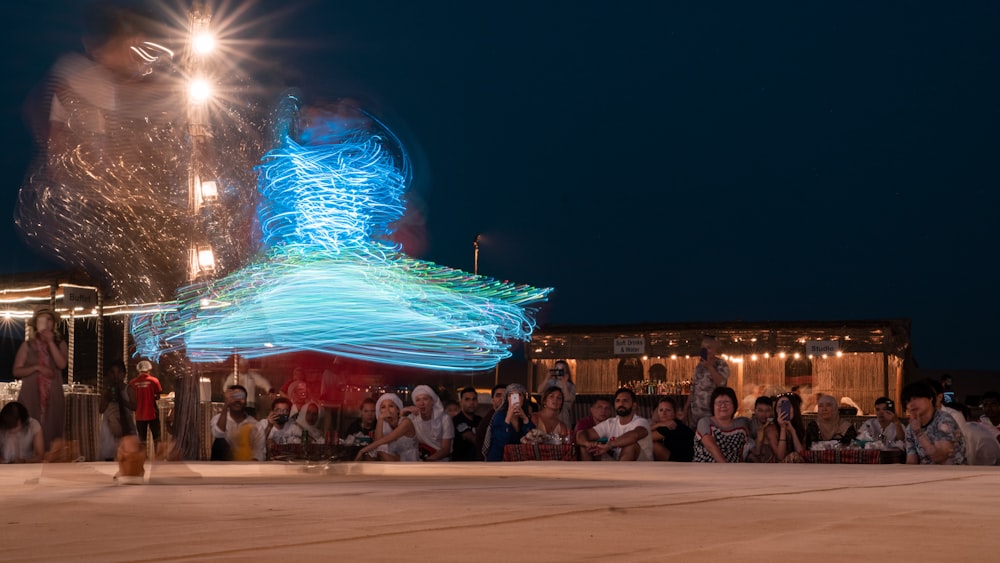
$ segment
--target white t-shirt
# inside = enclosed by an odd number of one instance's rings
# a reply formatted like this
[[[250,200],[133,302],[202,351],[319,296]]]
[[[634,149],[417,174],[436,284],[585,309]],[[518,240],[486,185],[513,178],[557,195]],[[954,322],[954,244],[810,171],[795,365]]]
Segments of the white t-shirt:
[[[962,429],[966,442],[966,457],[969,465],[988,465],[993,466],[1000,465],[1000,442],[998,442],[996,428],[991,424],[985,424],[981,422],[967,422]]]
[[[617,438],[634,429],[639,427],[643,427],[647,429],[647,435],[639,441],[641,451],[638,460],[641,461],[650,461],[653,459],[652,450],[652,441],[648,431],[650,424],[648,420],[637,415],[633,415],[632,420],[628,423],[624,425],[620,423],[619,417],[615,416],[608,419],[596,425],[593,429],[599,437],[608,439]]]
[[[296,442],[291,438],[296,437],[295,431],[297,428],[293,422],[289,421],[284,424],[282,429],[272,425],[270,432],[264,439],[272,441],[279,446]],[[264,418],[258,422],[258,428],[262,435],[266,430],[269,423],[268,419]],[[299,434],[302,432],[299,429]]]
[[[27,432],[22,429],[0,431],[0,455],[2,455],[2,463],[12,463],[19,462],[33,458],[35,456],[34,447],[34,436],[42,432],[40,423],[35,418],[29,418],[29,422]]]
[[[452,419],[442,412],[439,416],[432,417],[430,420],[425,420],[418,414],[411,416],[410,419],[415,428],[418,441],[436,450],[441,449],[443,440],[447,439],[454,440],[454,427]],[[446,461],[451,458],[446,457],[441,460]]]

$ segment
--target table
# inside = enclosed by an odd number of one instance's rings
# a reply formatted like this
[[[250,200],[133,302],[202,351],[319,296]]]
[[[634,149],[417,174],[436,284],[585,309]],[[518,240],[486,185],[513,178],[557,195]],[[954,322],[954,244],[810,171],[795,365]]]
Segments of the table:
[[[361,448],[357,446],[349,446],[312,443],[303,448],[302,444],[291,444],[275,445],[269,452],[269,460],[286,461],[300,460],[319,461],[338,461],[353,462]]]
[[[551,444],[510,444],[505,446],[503,461],[576,461],[575,446],[571,444],[549,445]]]
[[[901,451],[895,450],[884,451],[876,449],[842,448],[837,449],[814,451],[807,451],[803,457],[805,463],[832,464],[884,464],[901,463],[905,460]]]

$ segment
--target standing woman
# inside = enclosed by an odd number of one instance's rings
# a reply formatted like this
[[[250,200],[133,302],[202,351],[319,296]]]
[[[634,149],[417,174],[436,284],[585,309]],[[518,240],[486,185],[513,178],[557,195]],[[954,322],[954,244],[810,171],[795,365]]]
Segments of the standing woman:
[[[745,448],[749,442],[749,424],[745,418],[733,418],[739,403],[734,391],[727,387],[717,387],[711,392],[709,404],[711,408],[711,416],[699,419],[694,439],[694,462],[734,463],[743,461]]]
[[[29,325],[30,337],[23,342],[16,353],[12,376],[22,381],[18,399],[28,410],[30,417],[38,420],[42,427],[44,445],[47,451],[53,440],[63,436],[65,421],[65,400],[63,392],[62,370],[66,368],[68,360],[68,347],[56,329],[59,321],[58,315],[50,308],[43,308],[36,311]]]

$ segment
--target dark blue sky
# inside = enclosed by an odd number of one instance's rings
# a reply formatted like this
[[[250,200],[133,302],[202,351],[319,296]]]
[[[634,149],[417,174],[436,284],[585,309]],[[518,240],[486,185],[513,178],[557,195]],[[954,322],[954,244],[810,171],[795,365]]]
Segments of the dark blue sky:
[[[480,274],[556,288],[542,322],[601,324],[640,322],[913,318],[914,353],[922,368],[993,369],[993,321],[1000,316],[1000,267],[996,262],[1000,104],[1000,4],[985,2],[920,6],[914,3],[792,3],[764,8],[743,3],[601,2],[311,2],[262,22],[244,35],[271,42],[255,52],[271,64],[259,70],[263,80],[301,86],[308,98],[360,97],[400,133],[416,162],[416,190],[425,207],[430,248],[423,258],[471,271],[474,234],[482,233]],[[66,0],[9,7],[3,59],[6,68],[2,214],[9,217],[30,153],[30,140],[19,120],[19,105],[58,54],[78,47],[79,3]],[[0,222],[0,242],[7,250],[0,274],[48,267],[18,240],[9,220]],[[247,17],[255,16],[290,3],[258,3]]]

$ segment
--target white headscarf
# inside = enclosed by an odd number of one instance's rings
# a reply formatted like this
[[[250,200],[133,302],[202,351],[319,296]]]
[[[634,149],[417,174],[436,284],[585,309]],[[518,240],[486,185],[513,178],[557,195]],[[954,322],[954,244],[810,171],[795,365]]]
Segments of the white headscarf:
[[[375,407],[376,416],[380,416],[380,407],[385,401],[389,401],[395,404],[401,412],[403,408],[403,402],[396,394],[392,393],[385,393],[378,398],[376,402]]]
[[[417,385],[411,393],[411,397],[415,398],[421,395],[426,395],[432,398],[434,403],[433,406],[432,418],[437,418],[444,413],[444,408],[442,402],[436,393],[427,385]]]
[[[303,405],[296,418],[294,424],[310,433],[308,438],[316,443],[323,443],[325,438],[324,433],[317,425],[322,425],[323,419],[323,411],[319,404],[315,402],[308,402]],[[317,418],[316,425],[309,424],[307,418],[309,407],[315,404],[317,411]],[[301,430],[297,430],[296,433],[301,434]]]
[[[428,385],[418,385],[413,390],[411,395],[414,399],[421,395],[429,396],[433,401],[433,408],[430,420],[424,420],[419,413],[412,416],[411,421],[413,422],[419,442],[426,444],[436,449],[440,447],[443,434],[444,434],[444,420],[446,416],[442,402],[436,393]]]

